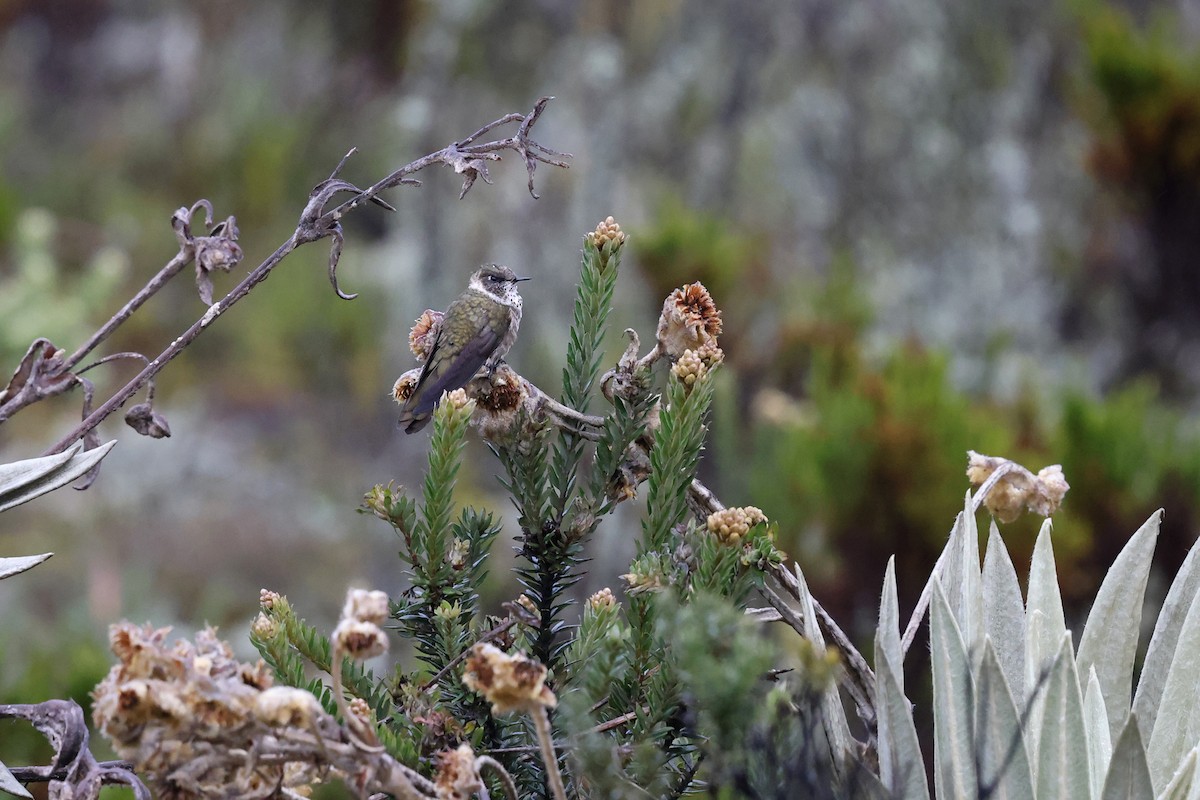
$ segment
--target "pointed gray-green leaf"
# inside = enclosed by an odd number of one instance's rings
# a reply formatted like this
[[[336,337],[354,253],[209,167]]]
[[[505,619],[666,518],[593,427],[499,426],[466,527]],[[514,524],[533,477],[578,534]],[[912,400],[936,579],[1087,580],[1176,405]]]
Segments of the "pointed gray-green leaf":
[[[840,772],[842,764],[851,750],[851,735],[841,700],[837,683],[833,681],[824,692],[822,697],[823,721],[828,741],[833,750],[835,768]],[[806,634],[820,654],[826,651],[824,639],[819,626],[814,604],[805,579],[798,564],[794,568],[798,584]]]
[[[1028,618],[1026,624],[1027,642],[1026,647],[1025,696],[1026,719],[1024,729],[1027,750],[1034,779],[1036,785],[1040,749],[1038,745],[1045,702],[1045,687],[1052,661],[1044,657],[1041,653],[1050,651],[1043,635],[1045,616],[1041,611],[1035,611]]]
[[[52,553],[39,554],[41,555],[18,557],[0,557],[0,580],[22,573],[42,563],[54,555]]]
[[[1062,601],[1057,576],[1051,537],[1052,524],[1048,518],[1043,524],[1036,541],[1030,569],[1027,601],[1026,605],[1027,615],[1039,610],[1045,617],[1043,636],[1054,643],[1052,655],[1057,652],[1059,642],[1066,629]]]
[[[0,764],[0,792],[6,792],[16,797],[25,798],[32,800],[33,796],[12,774],[2,761]]]
[[[878,748],[881,780],[894,800],[929,800],[929,790],[924,768],[924,763],[913,720],[911,707],[903,692],[896,670],[881,632],[877,632],[875,646],[876,684],[876,701],[878,728]]]
[[[960,591],[964,578],[963,573],[963,556],[965,532],[965,515],[960,512],[957,516],[941,558],[938,560],[941,566],[940,571],[935,571],[935,577],[940,581],[957,623],[961,596]]]
[[[993,520],[990,528],[981,577],[982,585],[984,627],[996,650],[997,658],[1015,698],[1024,699],[1025,658],[1025,611],[1018,579],[1012,561]]]
[[[1133,704],[1133,710],[1136,714],[1148,740],[1152,737],[1168,672],[1171,665],[1182,626],[1194,599],[1200,591],[1200,539],[1191,548],[1176,576],[1161,607],[1142,667]]]
[[[1157,800],[1193,800],[1193,794],[1200,794],[1200,782],[1195,782],[1197,759],[1200,754],[1200,748],[1193,748],[1188,754],[1162,793],[1158,795]]]
[[[899,626],[899,616],[898,597],[895,573],[895,558],[893,555],[889,560],[886,568],[880,603],[877,650],[882,648],[896,668],[896,677],[901,693],[903,693],[903,670],[899,665],[903,665],[903,654]]]
[[[1157,717],[1147,750],[1151,776],[1156,787],[1165,787],[1189,750],[1200,740],[1200,721],[1197,706],[1200,695],[1196,690],[1197,675],[1196,666],[1200,661],[1200,596],[1194,598],[1180,630],[1174,653],[1164,684]]]
[[[939,579],[935,580],[931,608],[931,659],[933,672],[935,747],[934,760],[935,790],[938,798],[974,797],[977,789],[973,739],[973,712],[974,690],[969,657],[960,631]]]
[[[1083,707],[1070,635],[1066,633],[1062,638],[1059,650],[1045,685],[1045,702],[1038,741],[1037,800],[1075,800],[1088,797],[1090,793],[1088,766],[1087,738],[1084,732]]]
[[[1089,763],[1089,779],[1093,797],[1099,797],[1111,762],[1113,748],[1109,724],[1101,687],[1094,666],[1089,671],[1088,685],[1084,695],[1084,720],[1088,743]]]
[[[975,745],[980,793],[999,800],[1034,800],[1034,787],[1019,714],[1012,692],[989,636],[984,640],[983,651],[975,681],[976,694],[975,715]]]
[[[968,652],[976,665],[981,656],[984,633],[983,604],[979,550],[978,530],[969,490],[965,499],[963,517],[963,536],[961,542],[961,583],[951,591],[957,591],[956,617]]]
[[[115,444],[115,439],[89,451],[80,453],[78,444],[62,454],[5,465],[0,470],[0,511],[19,505],[70,483],[83,476],[104,458]]]
[[[1154,513],[1129,540],[1108,571],[1095,599],[1081,637],[1077,659],[1078,673],[1085,674],[1094,665],[1102,689],[1112,738],[1116,738],[1125,725],[1130,706],[1133,669],[1140,631],[1144,595],[1162,515],[1161,510]]]
[[[1146,753],[1135,714],[1128,716],[1126,724],[1115,744],[1108,773],[1100,800],[1152,800],[1155,796],[1147,761]]]

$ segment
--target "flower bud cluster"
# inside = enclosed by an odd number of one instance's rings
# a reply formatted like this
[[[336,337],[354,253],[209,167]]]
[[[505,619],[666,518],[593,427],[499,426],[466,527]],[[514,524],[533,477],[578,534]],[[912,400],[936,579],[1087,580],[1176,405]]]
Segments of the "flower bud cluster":
[[[707,520],[707,529],[716,535],[722,543],[736,545],[740,542],[754,525],[767,522],[767,518],[759,508],[751,506],[726,508],[710,515]]]

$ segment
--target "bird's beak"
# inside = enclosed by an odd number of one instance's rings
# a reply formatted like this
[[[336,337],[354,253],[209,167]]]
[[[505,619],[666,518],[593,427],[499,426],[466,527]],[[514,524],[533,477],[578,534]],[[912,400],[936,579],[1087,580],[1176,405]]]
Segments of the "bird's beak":
[[[513,279],[513,282],[520,282],[527,281],[532,279],[531,275],[530,277],[517,277]]]

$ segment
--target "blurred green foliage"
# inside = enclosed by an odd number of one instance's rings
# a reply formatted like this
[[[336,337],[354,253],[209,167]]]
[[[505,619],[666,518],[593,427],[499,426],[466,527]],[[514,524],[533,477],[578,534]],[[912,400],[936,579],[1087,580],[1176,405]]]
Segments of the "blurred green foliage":
[[[775,294],[729,291],[722,306],[727,334],[755,331],[751,356],[728,358],[716,400],[713,457],[705,475],[722,495],[745,497],[781,523],[780,546],[803,564],[815,591],[844,619],[861,618],[879,601],[875,587],[858,576],[882,574],[888,556],[895,553],[903,602],[912,603],[946,538],[946,523],[962,505],[967,449],[1011,458],[1034,470],[1060,462],[1073,487],[1055,521],[1056,550],[1066,601],[1083,602],[1130,532],[1156,508],[1167,506],[1161,552],[1166,570],[1173,571],[1193,538],[1194,510],[1200,503],[1200,440],[1194,420],[1165,403],[1153,381],[1136,381],[1100,396],[1031,376],[1019,397],[1004,403],[958,389],[951,380],[949,355],[907,340],[870,353],[865,338],[873,313],[853,261],[841,256],[821,279],[793,279],[789,287]],[[667,201],[659,225],[639,233],[637,242],[653,254],[641,263],[659,275],[682,263],[716,286],[734,287],[757,258],[757,245],[730,223]],[[1023,519],[1004,527],[1016,560],[1029,557],[1039,520]]]

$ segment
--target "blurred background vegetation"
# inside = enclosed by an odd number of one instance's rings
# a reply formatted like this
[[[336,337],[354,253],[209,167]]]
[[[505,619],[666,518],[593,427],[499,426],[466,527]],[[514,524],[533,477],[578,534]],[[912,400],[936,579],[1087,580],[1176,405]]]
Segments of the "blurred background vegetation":
[[[677,0],[307,2],[7,0],[0,10],[0,366],[10,369],[37,335],[70,349],[112,314],[174,251],[170,212],[203,196],[238,220],[249,267],[289,236],[307,193],[351,146],[359,147],[344,176],[362,185],[505,114],[556,94],[540,126],[540,142],[576,154],[570,171],[539,170],[540,202],[528,198],[522,166],[507,159],[461,203],[455,175],[437,171],[390,197],[399,213],[368,209],[350,218],[340,283],[361,297],[343,303],[328,288],[323,245],[299,253],[159,377],[159,402],[174,438],[145,441],[112,418],[102,436],[121,440],[89,492],[57,494],[0,518],[2,553],[57,552],[44,567],[0,585],[0,703],[84,695],[106,669],[105,626],[121,617],[193,629],[209,621],[242,644],[262,586],[287,594],[310,621],[330,625],[347,584],[402,588],[395,543],[380,523],[353,510],[374,483],[418,481],[428,437],[398,434],[388,392],[394,377],[413,366],[406,331],[425,307],[444,308],[480,261],[500,261],[534,277],[512,365],[549,391],[558,387],[582,234],[610,213],[631,233],[610,344],[615,359],[626,325],[649,337],[664,294],[687,281],[704,281],[724,311],[726,356],[703,476],[728,503],[755,503],[781,525],[781,546],[800,560],[818,597],[852,630],[871,631],[884,562],[895,552],[902,608],[910,609],[962,502],[967,449],[1013,458],[1033,469],[1061,461],[1072,489],[1054,527],[1065,598],[1076,619],[1121,544],[1156,507],[1165,506],[1158,595],[1200,526],[1200,8],[1187,0],[923,0],[682,3]],[[105,349],[159,352],[204,310],[186,276],[157,296]],[[0,459],[36,456],[79,414],[75,395],[24,412],[0,430]],[[631,515],[599,530],[588,591],[617,581],[633,551]],[[459,498],[510,515],[492,458],[478,445]],[[1004,526],[1015,559],[1031,552],[1035,520]],[[517,592],[503,568],[493,569],[495,604]],[[92,377],[110,389],[133,375],[131,364]]]

